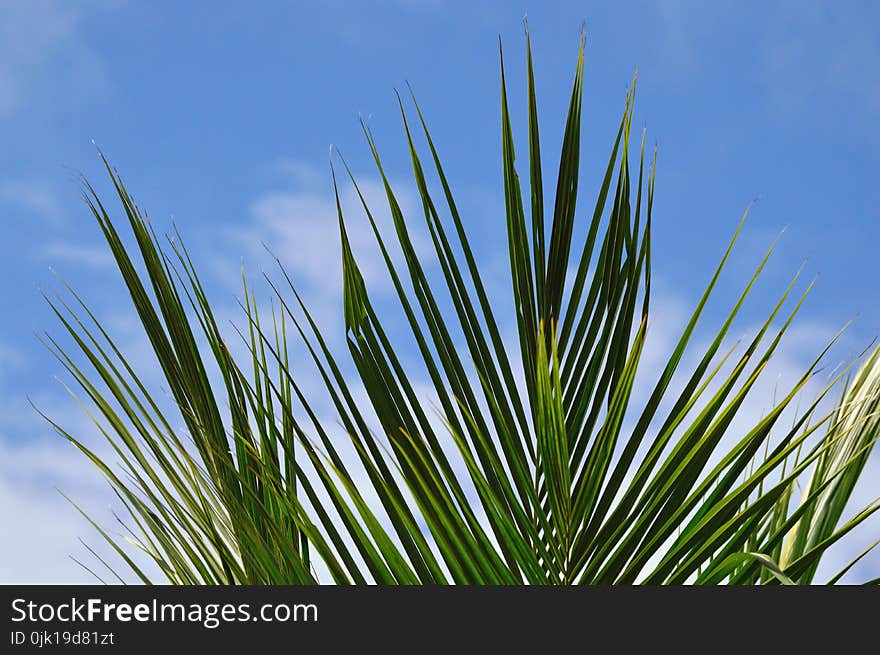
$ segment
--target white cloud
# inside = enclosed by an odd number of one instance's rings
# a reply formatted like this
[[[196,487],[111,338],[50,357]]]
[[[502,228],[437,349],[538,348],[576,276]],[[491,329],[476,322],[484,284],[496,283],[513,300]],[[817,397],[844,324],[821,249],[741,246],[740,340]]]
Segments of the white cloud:
[[[268,191],[256,197],[250,205],[250,219],[245,225],[230,227],[225,230],[239,251],[247,253],[245,268],[251,282],[258,273],[265,271],[276,281],[280,279],[274,263],[263,249],[263,243],[278,257],[321,327],[331,332],[342,320],[342,280],[341,249],[336,205],[328,174],[321,174],[315,167],[286,159],[279,167],[292,181],[291,187]],[[371,298],[376,302],[388,297],[393,288],[385,263],[356,190],[351,183],[340,179],[339,190],[347,234],[355,257]],[[409,278],[397,240],[384,188],[379,180],[365,176],[358,179],[358,186],[375,220],[397,272],[407,287]],[[391,184],[406,221],[410,237],[423,265],[429,270],[434,261],[433,249],[426,232],[422,207],[410,183],[391,180]],[[231,264],[229,258],[213,255],[210,271],[238,294],[241,288],[240,268]],[[240,316],[240,312],[226,312],[231,316]]]
[[[248,236],[253,246],[265,241],[291,273],[322,294],[337,294],[343,289],[337,212],[332,192],[328,185],[320,189],[313,185],[320,179],[313,169],[301,166],[294,168],[299,187],[292,191],[269,192],[257,198],[251,205],[254,226],[248,228]],[[346,230],[359,267],[369,289],[386,289],[390,284],[386,268],[367,218],[353,185],[344,182],[340,187],[340,197],[346,222]],[[396,253],[393,225],[383,186],[377,180],[363,179],[358,185],[390,250]],[[395,195],[408,222],[417,248],[424,250],[420,230],[412,228],[421,217],[421,209],[411,191],[402,185],[394,185]]]
[[[797,0],[769,3],[753,11],[741,3],[706,3],[666,0],[656,3],[651,35],[656,42],[657,62],[662,73],[673,80],[681,80],[705,74],[718,63],[706,58],[718,55],[716,41],[730,41],[755,68],[754,76],[777,111],[787,116],[796,116],[805,104],[818,97],[830,98],[833,102],[854,104],[870,112],[880,111],[880,78],[873,63],[880,59],[880,36],[872,23],[857,9],[842,10],[830,4]]]
[[[78,516],[73,507],[58,494],[52,497],[37,496],[8,483],[5,478],[0,477],[0,515],[14,519],[14,528],[10,528],[4,541],[3,556],[0,560],[0,584],[92,584],[98,581],[73,561],[69,556],[81,549],[75,538],[80,535],[94,542],[94,534],[90,533],[86,522]]]
[[[0,559],[0,584],[96,584],[96,578],[72,558],[86,565],[106,582],[116,582],[115,578],[87,548],[90,548],[113,567],[122,578],[131,581],[134,577],[113,549],[71,503],[75,504],[116,539],[123,531],[114,513],[127,520],[125,510],[101,475],[85,456],[60,437],[46,439],[42,438],[12,443],[0,437],[0,513],[7,528]],[[145,571],[155,572],[155,566],[129,545],[128,551]],[[93,443],[98,453],[104,453],[106,446]],[[87,419],[81,416],[78,422],[85,427]]]
[[[0,382],[2,382],[5,374],[19,368],[24,362],[24,356],[18,351],[0,342]]]
[[[0,182],[0,203],[21,210],[31,217],[36,217],[45,221],[54,222],[58,220],[62,214],[61,205],[53,189],[48,185],[33,180],[19,179],[7,179]]]
[[[112,266],[114,261],[106,247],[91,246],[62,242],[52,242],[43,247],[40,253],[41,258],[48,260],[53,266],[59,263],[73,264],[79,267],[95,269],[104,269]]]
[[[762,45],[762,67],[771,99],[780,111],[794,114],[817,93],[832,96],[839,101],[854,102],[873,112],[880,110],[880,78],[873,63],[880,59],[880,36],[869,21],[864,21],[861,11],[837,11],[816,3],[786,2],[777,6],[768,19],[766,35]]]
[[[113,518],[108,506],[115,500],[112,493],[92,464],[71,445],[59,437],[47,436],[48,426],[29,408],[19,408],[18,420],[11,424],[0,417],[0,511],[7,529],[0,558],[0,584],[95,583],[95,578],[72,560],[71,555],[93,567],[95,560],[79,542],[80,538],[105,557],[108,553],[108,547],[97,532],[56,489],[63,491],[86,512],[98,519],[106,526],[111,526]],[[89,428],[84,415],[75,416],[67,406],[65,421],[80,433]],[[60,410],[51,412],[56,418],[62,414]]]
[[[717,3],[698,3],[681,0],[665,0],[655,3],[656,16],[651,25],[651,33],[657,41],[656,52],[656,60],[662,73],[670,79],[678,80],[701,74],[706,68],[705,53],[720,30],[742,13],[740,8],[734,4],[724,5]]]
[[[54,432],[50,424],[31,406],[27,393],[36,408],[86,444],[95,452],[111,461],[117,461],[104,438],[85,412],[60,384],[34,389],[23,389],[18,380],[30,362],[20,352],[0,343],[0,394],[5,399],[0,405],[0,514],[9,528],[0,542],[0,583],[95,583],[95,578],[70,558],[75,557],[92,568],[107,581],[112,577],[78,540],[81,539],[108,561],[118,567],[119,561],[99,533],[56,489],[60,490],[113,535],[121,532],[110,508],[124,516],[125,511],[95,466],[71,444]],[[139,332],[119,340],[129,362],[149,379],[155,367],[151,362],[141,361]],[[107,325],[117,324],[111,315]]]
[[[105,73],[99,58],[81,37],[81,27],[85,15],[95,10],[114,6],[119,2],[65,2],[61,0],[0,0],[0,117],[25,109],[34,97],[44,93],[82,96],[98,89],[104,84]]]

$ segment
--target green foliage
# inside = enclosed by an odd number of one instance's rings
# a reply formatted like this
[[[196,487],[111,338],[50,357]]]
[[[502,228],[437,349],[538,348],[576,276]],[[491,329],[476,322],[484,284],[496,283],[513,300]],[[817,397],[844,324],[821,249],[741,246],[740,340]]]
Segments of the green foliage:
[[[427,123],[413,97],[416,120],[399,104],[424,220],[441,273],[431,280],[410,236],[413,216],[404,216],[369,130],[364,128],[393,220],[393,235],[383,234],[346,164],[342,162],[363,206],[438,405],[429,410],[372,300],[351,247],[337,191],[348,362],[332,351],[283,267],[269,318],[259,314],[256,298],[245,284],[242,304],[248,357],[233,358],[187,250],[176,240],[160,241],[114,170],[104,161],[135,242],[129,249],[94,189],[84,182],[84,197],[105,237],[164,376],[177,414],[168,416],[101,324],[75,294],[46,298],[81,356],[75,357],[50,336],[46,342],[75,381],[113,453],[102,459],[81,438],[52,423],[104,473],[127,511],[125,542],[96,525],[140,581],[150,582],[129,547],[140,548],[170,582],[184,584],[309,584],[314,582],[404,584],[810,583],[824,551],[878,509],[876,502],[843,523],[841,518],[878,433],[880,355],[876,351],[848,384],[837,410],[816,417],[839,375],[785,428],[778,419],[814,375],[824,350],[776,405],[745,433],[731,427],[806,296],[806,291],[782,314],[799,276],[783,291],[761,328],[725,376],[722,365],[734,355],[720,348],[770,253],[761,262],[691,370],[683,370],[684,354],[743,224],[737,230],[644,402],[634,402],[634,385],[648,331],[651,290],[651,230],[657,155],[645,163],[644,135],[632,161],[633,81],[583,242],[574,240],[579,181],[583,47],[581,42],[561,150],[552,215],[547,216],[531,51],[527,50],[529,191],[525,200],[517,170],[503,65],[501,79],[502,167],[516,346],[503,341],[497,299],[490,299]],[[302,387],[303,375],[319,379],[350,444],[334,438]],[[307,372],[291,371],[289,338],[305,343],[313,368]],[[415,145],[414,131],[423,135],[429,156]],[[392,262],[391,247],[403,252],[403,267]],[[799,505],[790,499],[798,483],[805,489]],[[439,192],[429,190],[428,171],[437,178]],[[673,375],[685,382],[674,394]],[[353,364],[357,380],[342,373]]]

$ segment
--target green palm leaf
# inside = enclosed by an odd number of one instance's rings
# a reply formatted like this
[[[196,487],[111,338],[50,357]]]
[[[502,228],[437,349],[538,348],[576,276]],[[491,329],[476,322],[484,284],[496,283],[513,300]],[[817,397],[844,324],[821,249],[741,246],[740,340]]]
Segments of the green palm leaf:
[[[692,369],[684,371],[685,353],[742,227],[742,221],[644,403],[633,393],[650,324],[651,230],[657,159],[645,162],[644,133],[637,149],[630,142],[636,82],[631,87],[583,242],[576,240],[584,57],[581,39],[565,125],[553,209],[546,217],[532,51],[527,41],[529,190],[526,200],[518,173],[503,62],[501,74],[501,133],[505,220],[517,348],[502,340],[502,303],[489,295],[425,116],[413,97],[416,123],[398,97],[422,217],[405,215],[382,164],[378,143],[363,127],[394,225],[384,234],[345,161],[338,158],[358,194],[416,349],[414,354],[393,341],[382,310],[374,304],[351,246],[331,164],[341,247],[346,354],[332,352],[293,281],[279,264],[279,281],[267,276],[273,297],[270,315],[259,313],[256,297],[245,282],[242,306],[244,325],[236,329],[247,356],[236,357],[222,333],[196,269],[180,238],[161,241],[105,158],[124,219],[116,222],[86,181],[83,195],[109,246],[173,398],[173,410],[165,410],[78,295],[46,297],[73,346],[47,335],[45,341],[71,376],[118,462],[113,464],[55,421],[52,425],[83,452],[107,478],[128,513],[127,539],[171,582],[185,584],[338,584],[811,583],[823,553],[880,507],[876,502],[844,521],[844,512],[880,429],[880,350],[846,383],[838,408],[821,416],[823,403],[845,373],[836,376],[786,430],[778,421],[815,374],[827,347],[767,415],[743,433],[731,428],[809,292],[789,301],[800,275],[783,291],[761,328],[736,362],[721,346],[771,252],[764,257]],[[432,275],[413,244],[412,229],[423,217],[440,271]],[[151,580],[129,548],[105,529],[96,526],[140,581]],[[438,405],[430,409],[417,390],[412,354],[423,366]],[[304,343],[312,370],[291,370],[290,340]],[[304,374],[320,380],[326,395],[317,405],[300,385]],[[334,437],[322,417],[328,404],[348,437]],[[136,245],[129,249],[117,227],[126,222]],[[686,381],[678,394],[670,393],[676,374]],[[791,502],[798,484],[804,488],[801,504]],[[389,253],[399,247],[402,266]]]

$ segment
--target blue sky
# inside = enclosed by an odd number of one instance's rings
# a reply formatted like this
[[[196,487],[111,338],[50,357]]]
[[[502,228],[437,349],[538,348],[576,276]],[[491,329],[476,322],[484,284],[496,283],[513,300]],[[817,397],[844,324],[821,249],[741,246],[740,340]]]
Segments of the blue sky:
[[[26,395],[86,430],[88,425],[53,378],[60,371],[32,335],[55,327],[36,290],[52,283],[50,265],[76,286],[119,334],[131,332],[117,279],[78,192],[76,176],[81,171],[106,191],[93,139],[116,165],[134,195],[162,230],[174,219],[189,243],[219,304],[232,310],[242,261],[257,272],[265,263],[260,242],[270,242],[310,292],[331,331],[341,307],[334,293],[340,277],[326,161],[330,143],[341,149],[369,190],[376,179],[357,119],[362,115],[374,132],[386,163],[406,202],[410,169],[393,90],[411,82],[423,106],[473,233],[481,238],[481,261],[500,278],[497,294],[503,302],[504,245],[495,241],[502,221],[497,38],[503,38],[514,122],[524,137],[524,15],[532,32],[548,183],[552,181],[582,21],[587,33],[581,209],[593,200],[633,72],[639,73],[635,126],[647,128],[649,143],[659,147],[654,240],[658,331],[672,332],[699,293],[748,202],[758,199],[709,319],[716,318],[774,236],[789,226],[746,312],[754,322],[805,259],[807,277],[821,274],[777,374],[795,371],[839,327],[858,314],[840,350],[841,359],[858,351],[880,332],[876,254],[880,233],[880,186],[875,183],[880,142],[880,8],[872,2],[466,2],[395,0],[380,2],[216,2],[209,4],[127,0],[0,0],[0,223],[0,285],[4,310],[0,328],[0,510],[18,529],[0,539],[0,581],[77,581],[84,575],[65,557],[89,531],[51,488],[56,484],[104,506],[108,500],[98,479],[28,409]],[[148,362],[143,343],[132,339],[132,359]],[[382,279],[366,259],[366,277],[381,291]],[[876,558],[859,571],[863,577],[880,568]]]

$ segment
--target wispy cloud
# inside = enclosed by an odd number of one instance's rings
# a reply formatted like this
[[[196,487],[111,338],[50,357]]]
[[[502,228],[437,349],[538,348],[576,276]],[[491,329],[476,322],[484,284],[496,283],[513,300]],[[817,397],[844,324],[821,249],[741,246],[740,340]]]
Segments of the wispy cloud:
[[[683,80],[705,74],[718,74],[718,63],[729,66],[729,62],[706,59],[718,55],[717,41],[734,48],[744,62],[751,62],[756,80],[763,88],[771,104],[781,113],[793,115],[801,111],[805,103],[817,96],[831,97],[842,103],[855,103],[870,112],[880,111],[880,76],[874,63],[880,59],[880,35],[870,20],[864,20],[863,13],[854,8],[841,12],[832,4],[797,0],[768,3],[753,10],[737,4],[687,2],[683,0],[665,0],[656,4],[650,38],[656,41],[657,59],[662,73],[670,79]]]
[[[0,205],[15,209],[25,214],[27,218],[35,217],[48,222],[57,222],[62,215],[61,205],[56,194],[50,185],[30,179],[7,179],[0,181]]]
[[[4,539],[0,561],[0,584],[75,584],[96,583],[95,577],[70,558],[75,557],[93,569],[107,581],[115,581],[108,571],[100,571],[100,564],[78,540],[83,541],[108,561],[115,562],[111,548],[65,496],[96,520],[116,533],[114,511],[125,513],[112,491],[88,459],[69,443],[59,437],[21,440],[0,439],[0,515],[14,518],[14,538]]]
[[[0,343],[0,381],[3,381],[4,373],[17,369],[23,365],[24,359],[21,352],[7,345]]]
[[[718,37],[720,26],[734,20],[739,11],[735,5],[722,5],[718,3],[687,2],[683,0],[667,0],[655,3],[655,18],[651,26],[651,35],[657,42],[656,54],[660,72],[669,79],[680,80],[701,74],[706,68],[705,55],[712,40]]]
[[[84,559],[91,556],[77,541],[80,537],[103,554],[108,553],[99,536],[89,524],[57,490],[61,490],[86,510],[111,525],[113,518],[108,508],[114,499],[112,492],[88,460],[70,444],[53,433],[50,427],[29,405],[23,396],[13,391],[13,381],[3,374],[8,362],[0,350],[0,392],[6,400],[0,408],[0,516],[13,518],[14,531],[3,541],[0,562],[0,584],[41,583],[94,583],[96,579],[70,559],[71,555]],[[72,411],[76,404],[60,392],[43,390],[36,403],[49,414],[63,419],[67,427],[83,438],[97,431],[84,412]],[[107,448],[91,440],[102,453]]]
[[[869,21],[863,21],[859,11],[837,11],[829,6],[817,3],[786,2],[779,4],[769,19],[762,51],[762,67],[771,99],[778,109],[786,113],[799,112],[804,104],[817,94],[832,95],[841,102],[854,103],[873,113],[880,111],[880,75],[875,64],[880,58],[880,34]]]
[[[229,227],[228,232],[237,245],[237,253],[244,253],[249,267],[266,265],[271,268],[263,243],[277,256],[301,292],[314,303],[312,309],[326,320],[341,314],[342,274],[337,210],[328,175],[319,173],[315,167],[295,161],[284,161],[281,169],[291,177],[291,187],[264,192],[250,203],[250,221],[243,226]],[[386,295],[392,288],[384,259],[354,185],[340,180],[339,192],[348,236],[357,262],[369,291],[374,298]],[[358,178],[358,186],[384,240],[392,260],[399,271],[405,270],[384,188],[380,181],[367,177]],[[423,225],[422,210],[410,183],[391,180],[395,196],[406,219],[413,246],[429,267],[432,260],[432,249]],[[227,257],[214,262],[214,273],[238,290],[240,283],[239,270],[231,266]]]
[[[71,264],[81,268],[98,269],[105,269],[113,266],[113,259],[106,247],[93,246],[63,242],[53,242],[46,245],[40,252],[40,257],[54,265],[61,263]]]
[[[0,116],[9,115],[26,108],[32,100],[43,93],[78,95],[102,86],[105,79],[104,68],[99,58],[81,37],[81,28],[84,17],[91,12],[115,6],[118,2],[65,2],[61,0],[0,0]]]

